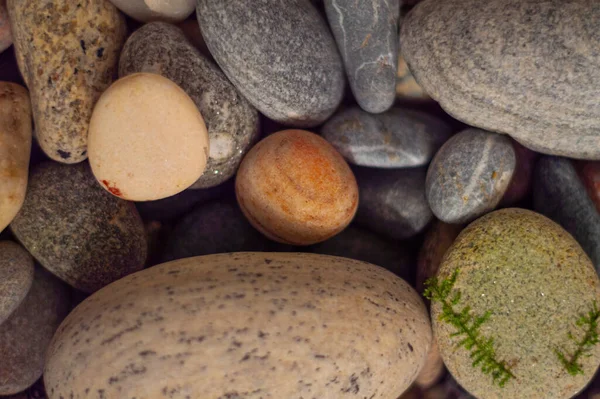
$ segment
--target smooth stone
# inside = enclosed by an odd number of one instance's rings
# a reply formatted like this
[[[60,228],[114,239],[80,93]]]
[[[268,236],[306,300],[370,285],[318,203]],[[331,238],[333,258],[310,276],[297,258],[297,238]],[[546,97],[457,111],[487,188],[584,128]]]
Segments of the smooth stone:
[[[0,3],[0,53],[4,51],[12,45],[13,41],[12,31],[9,18],[7,7],[7,0],[1,0]]]
[[[23,203],[27,187],[28,176],[32,139],[32,129],[30,100],[27,90],[23,87],[14,83],[0,82],[0,209],[0,231],[4,230],[17,214]]]
[[[424,230],[432,219],[433,215],[429,207],[425,194],[425,184],[426,172],[424,168],[388,170],[356,167],[354,171],[359,187],[360,198],[358,211],[356,217],[356,223],[380,235],[393,240],[403,240],[414,236]]]
[[[416,81],[407,64],[402,54],[399,54],[397,63],[398,65],[396,79],[396,97],[400,99],[423,101],[433,101]]]
[[[0,325],[15,311],[22,302],[31,288],[34,272],[34,266],[33,259],[29,253],[16,243],[9,241],[0,241]]]
[[[259,124],[258,113],[245,98],[240,95],[219,68],[196,50],[181,30],[172,25],[160,22],[154,22],[145,25],[131,35],[124,46],[120,61],[119,72],[120,77],[140,72],[155,73],[166,77],[181,87],[195,103],[206,124],[210,145],[208,163],[202,176],[190,188],[204,188],[216,186],[234,175],[243,157],[259,137]],[[199,153],[204,149],[198,148]]]
[[[163,21],[173,23],[182,21],[189,17],[193,12],[196,4],[196,0],[110,0],[113,4],[130,17],[140,22]]]
[[[576,165],[579,175],[586,188],[589,195],[597,209],[600,213],[600,162],[590,161],[586,161],[584,162],[580,162],[579,165]]]
[[[14,234],[23,245],[45,268],[77,289],[90,293],[124,276],[142,269],[147,253],[147,244],[143,223],[133,204],[111,195],[98,185],[87,163],[75,165],[62,165],[51,161],[32,168],[25,204],[10,226]]]
[[[600,78],[598,53],[600,8],[591,5],[588,0],[577,0],[566,3],[555,1],[490,0],[483,2],[476,0],[426,0],[419,3],[406,18],[402,25],[400,41],[403,53],[418,82],[449,114],[470,125],[485,129],[509,134],[526,147],[542,153],[585,159],[600,159],[600,104],[597,100]]]
[[[434,340],[428,354],[423,367],[415,380],[415,384],[422,389],[427,390],[436,384],[443,376],[446,370],[437,344]]]
[[[458,224],[468,222],[493,210],[499,203],[506,191],[511,181],[516,165],[516,156],[509,137],[473,128],[469,128],[457,134],[445,143],[435,156],[428,169],[426,187],[426,194],[430,207],[437,218],[447,223],[454,223]]]
[[[28,294],[20,305],[5,322],[0,325],[0,381],[0,395],[9,395],[16,394],[30,387],[42,376],[46,351],[55,332],[69,310],[69,299],[68,288],[62,282],[40,267],[36,267],[32,284]]]
[[[188,188],[197,181],[205,170],[209,154],[208,134],[203,118],[192,99],[174,82],[160,75],[146,72],[132,74],[119,79],[103,94],[94,108],[89,131],[89,160],[94,175],[103,188],[115,196],[132,201],[145,201],[162,199],[176,194]]]
[[[53,160],[64,163],[76,163],[87,159],[88,128],[94,106],[99,97],[110,85],[116,72],[119,55],[126,36],[126,26],[124,16],[107,0],[87,0],[81,4],[68,0],[43,1],[25,0],[8,0],[8,9],[13,30],[15,48],[19,67],[30,93],[37,138],[42,149]]]
[[[531,191],[533,171],[538,154],[528,149],[512,139],[513,146],[516,157],[516,168],[510,183],[500,203],[502,205],[513,205],[527,198]]]
[[[343,2],[336,0],[324,0],[327,18],[341,54],[351,89],[357,102],[361,108],[370,113],[381,113],[389,109],[394,104],[398,53],[398,22],[400,15],[400,5],[398,0],[347,1]]]
[[[332,144],[344,157],[349,163],[361,166],[384,168],[399,168],[421,166],[427,165],[444,142],[450,137],[451,127],[437,117],[418,111],[395,108],[382,114],[371,114],[357,107],[353,107],[339,112],[326,122],[322,128],[322,136]]]
[[[600,214],[587,192],[584,184],[580,179],[574,166],[569,159],[559,157],[543,156],[537,162],[534,173],[533,196],[533,209],[547,216],[558,223],[576,239],[591,259],[596,268],[600,272]]]
[[[353,226],[349,226],[339,234],[321,243],[308,247],[308,250],[312,253],[344,257],[374,264],[385,268],[409,282],[414,280],[414,262],[407,248],[398,243],[394,243],[378,236],[365,229]]]
[[[235,0],[198,0],[197,17],[204,38],[211,53],[223,71],[244,97],[266,116],[287,126],[302,127],[311,127],[319,125],[331,116],[342,100],[345,81],[342,62],[334,40],[324,19],[310,2],[303,0],[254,0],[251,7],[243,7]]]
[[[555,222],[537,213],[525,209],[511,208],[493,212],[478,219],[463,230],[445,256],[437,276],[440,284],[457,272],[455,283],[443,289],[447,292],[444,306],[440,298],[432,300],[431,313],[436,338],[444,363],[458,382],[474,396],[481,399],[501,398],[506,399],[537,398],[570,399],[585,387],[593,377],[600,363],[600,345],[586,346],[585,355],[577,357],[575,363],[580,367],[581,373],[571,373],[556,354],[558,350],[568,359],[572,359],[578,348],[578,344],[588,332],[589,326],[577,324],[582,316],[594,311],[596,303],[600,302],[600,280],[591,262],[575,239]],[[470,350],[458,344],[465,338],[465,333],[456,335],[457,327],[441,315],[463,313],[466,306],[472,319],[468,326],[473,326],[477,319],[487,313],[489,318],[479,322],[477,344]],[[506,375],[494,368],[486,375],[482,370],[491,360],[473,366],[473,353],[491,339],[493,364],[501,364],[513,375],[500,385]],[[495,382],[492,376],[494,371],[501,373]]]

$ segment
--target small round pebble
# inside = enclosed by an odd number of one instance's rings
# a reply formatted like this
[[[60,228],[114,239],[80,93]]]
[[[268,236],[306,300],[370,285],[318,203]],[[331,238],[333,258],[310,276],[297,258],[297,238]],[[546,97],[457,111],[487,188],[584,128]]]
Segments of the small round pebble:
[[[323,241],[342,231],[352,220],[356,212],[358,204],[358,189],[354,175],[340,154],[324,139],[310,132],[301,130],[284,130],[268,136],[251,149],[242,162],[236,178],[236,193],[241,209],[254,227],[273,240],[294,245],[308,245]]]
[[[181,192],[197,181],[204,171],[209,156],[208,135],[204,120],[191,98],[171,80],[156,74],[146,73],[137,73],[119,79],[99,99],[91,119],[89,133],[89,158],[94,175],[103,188],[112,194],[121,198],[136,201],[145,201],[161,199]]]
[[[0,244],[0,325],[10,316],[21,303],[29,291],[33,280],[34,268],[33,259],[29,253],[16,243],[8,241],[2,241]]]
[[[173,23],[183,21],[193,13],[196,4],[196,0],[110,0],[113,4],[123,12],[134,19],[141,22],[162,21]]]

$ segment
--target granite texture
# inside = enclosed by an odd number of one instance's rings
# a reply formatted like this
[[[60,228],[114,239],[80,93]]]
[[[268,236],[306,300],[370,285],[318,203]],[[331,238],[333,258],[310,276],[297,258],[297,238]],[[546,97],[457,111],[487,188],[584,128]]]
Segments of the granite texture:
[[[471,221],[495,208],[503,197],[511,181],[516,165],[516,157],[510,139],[506,136],[471,128],[458,133],[445,143],[435,156],[428,169],[426,187],[426,193],[429,204],[434,214],[441,220],[447,223],[463,223]]]
[[[433,217],[425,195],[425,183],[426,171],[422,168],[411,169],[381,170],[369,168],[358,168],[353,169],[359,186],[360,195],[358,211],[356,217],[356,223],[380,235],[393,240],[401,240],[409,238],[424,230]]]
[[[600,281],[592,264],[575,239],[556,223],[536,212],[515,208],[510,208],[488,214],[469,225],[458,237],[446,255],[437,277],[443,280],[459,270],[456,282],[450,290],[450,299],[458,292],[462,293],[456,304],[449,305],[453,312],[459,312],[466,306],[470,306],[469,314],[475,318],[489,312],[489,318],[480,324],[477,349],[485,339],[493,339],[494,360],[504,363],[514,376],[502,387],[493,382],[492,376],[481,371],[481,364],[474,368],[470,350],[456,346],[466,335],[453,335],[457,328],[438,317],[442,314],[442,302],[433,300],[431,307],[434,333],[446,366],[459,383],[473,395],[481,399],[500,398],[504,399],[539,398],[568,399],[583,389],[592,378],[600,362],[600,345],[593,345],[575,362],[581,366],[582,374],[570,375],[555,352],[561,350],[569,360],[578,347],[574,341],[569,339],[569,332],[579,343],[587,333],[587,325],[579,326],[577,322],[583,314],[588,314],[600,300]]]
[[[0,325],[15,311],[22,302],[31,288],[34,272],[34,266],[33,259],[29,253],[16,243],[9,241],[0,241]]]
[[[327,18],[341,54],[351,89],[357,102],[361,108],[370,113],[380,113],[386,111],[392,106],[395,99],[395,89],[398,54],[398,22],[400,14],[400,5],[398,0],[343,1],[338,0],[324,0]]]
[[[350,163],[361,166],[381,168],[399,168],[421,166],[428,164],[442,144],[450,137],[451,129],[445,122],[434,116],[418,111],[395,108],[380,114],[370,114],[357,107],[353,107],[338,112],[324,124],[321,130],[322,136],[332,144],[344,157]]]
[[[130,17],[140,22],[163,21],[173,23],[179,22],[184,20],[192,14],[195,8],[195,0],[110,0],[113,4]]]
[[[543,156],[537,162],[534,173],[533,186],[534,209],[558,223],[574,237],[583,248],[594,264],[596,269],[600,271],[600,214],[589,196],[583,183],[580,179],[574,166],[569,159],[559,157]]]
[[[402,25],[400,40],[402,52],[418,82],[449,114],[470,125],[493,131],[508,133],[526,147],[542,153],[585,159],[600,159],[600,105],[597,94],[600,87],[600,54],[598,47],[600,32],[597,26],[600,15],[600,3],[586,0],[561,1],[517,0],[426,0],[419,3],[408,15]]]
[[[115,197],[103,189],[96,181],[87,163],[75,165],[65,165],[49,162],[35,166],[32,171],[24,205],[10,226],[14,234],[29,252],[47,269],[77,289],[87,292],[93,292],[118,279],[143,267],[147,252],[146,237],[142,221],[133,204]]]
[[[134,73],[143,72],[160,74],[179,85],[193,100],[205,121],[209,136],[209,158],[205,172],[191,188],[205,188],[215,186],[232,177],[235,173],[243,157],[250,147],[258,139],[259,131],[258,113],[245,98],[240,95],[218,67],[201,54],[186,38],[183,32],[175,26],[161,22],[153,22],[143,26],[129,37],[122,51],[119,66],[119,76],[123,77]],[[198,152],[204,151],[198,147]]]
[[[342,62],[333,38],[324,19],[310,2],[303,0],[254,0],[251,7],[241,7],[237,0],[198,0],[197,16],[203,36],[211,53],[223,71],[240,92],[245,97],[261,112],[273,120],[295,127],[312,127],[320,124],[330,117],[342,100],[345,81]]]

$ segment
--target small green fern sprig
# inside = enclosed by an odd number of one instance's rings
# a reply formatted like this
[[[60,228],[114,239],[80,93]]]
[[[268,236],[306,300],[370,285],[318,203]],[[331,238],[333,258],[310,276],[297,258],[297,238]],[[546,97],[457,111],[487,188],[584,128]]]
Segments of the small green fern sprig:
[[[453,289],[460,270],[456,269],[450,277],[440,281],[437,277],[429,278],[425,284],[424,296],[431,300],[441,303],[442,309],[439,320],[449,323],[457,329],[451,336],[456,337],[465,336],[455,346],[462,347],[470,351],[470,356],[473,360],[472,365],[476,367],[480,366],[483,373],[492,376],[493,382],[503,387],[510,378],[516,378],[505,362],[497,360],[494,345],[494,339],[481,336],[480,327],[491,317],[491,312],[487,311],[482,316],[474,316],[469,305],[465,306],[459,311],[454,310],[461,298],[461,291]]]
[[[560,361],[568,373],[574,376],[578,374],[584,374],[582,367],[582,365],[578,362],[582,355],[590,356],[588,353],[592,348],[594,346],[600,342],[600,338],[598,332],[598,321],[600,318],[600,312],[598,309],[596,301],[594,301],[592,309],[588,313],[580,316],[576,323],[578,327],[585,327],[585,333],[581,340],[576,339],[571,332],[568,332],[568,336],[569,340],[574,341],[576,345],[576,350],[571,354],[565,354],[560,348],[555,350],[555,352]]]

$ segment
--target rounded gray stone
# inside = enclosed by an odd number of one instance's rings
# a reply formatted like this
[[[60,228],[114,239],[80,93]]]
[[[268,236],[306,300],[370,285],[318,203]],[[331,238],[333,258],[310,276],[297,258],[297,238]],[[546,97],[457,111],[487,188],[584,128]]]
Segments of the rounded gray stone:
[[[470,128],[459,133],[448,140],[436,154],[428,169],[426,187],[426,194],[430,207],[437,218],[447,223],[465,223],[471,221],[484,214],[493,210],[501,200],[509,185],[516,167],[516,155],[509,137],[474,128]]]
[[[600,103],[597,98],[600,87],[600,30],[597,25],[600,18],[600,3],[587,0],[560,1],[486,0],[424,0],[417,5],[403,21],[400,40],[402,52],[418,82],[449,114],[470,125],[493,131],[508,133],[523,145],[538,152],[584,159],[600,159]]]
[[[425,229],[433,217],[425,195],[425,184],[426,172],[425,168],[403,169],[383,169],[361,168],[353,168],[359,187],[359,205],[355,221],[359,225],[387,238],[394,240],[401,240],[409,238],[419,233]]]
[[[244,97],[240,95],[218,67],[201,54],[187,39],[183,31],[175,26],[162,22],[152,22],[141,27],[130,36],[122,51],[119,66],[119,77],[141,72],[154,73],[164,76],[179,85],[194,101],[205,121],[209,136],[210,148],[207,166],[203,174],[191,188],[204,188],[216,186],[234,175],[244,155],[258,138],[259,132],[259,124],[258,113]]]
[[[29,253],[16,243],[9,241],[2,241],[0,244],[0,326],[21,303],[27,294],[32,284],[34,271],[33,259]]]
[[[393,105],[396,95],[395,90],[398,55],[398,23],[400,15],[400,5],[398,0],[378,0],[360,1],[324,0],[327,18],[341,54],[350,86],[358,104],[367,112],[378,113],[386,111]]]
[[[324,19],[308,0],[253,0],[249,7],[237,0],[198,0],[197,15],[203,36],[211,53],[223,71],[240,92],[261,112],[271,119],[289,126],[302,127],[312,127],[320,124],[330,117],[341,102],[344,88],[344,74],[342,62],[333,38]]]
[[[395,108],[380,114],[372,114],[364,111],[357,107],[341,110],[325,123],[322,129],[322,136],[330,142],[344,157],[349,163],[361,166],[384,168],[397,168],[421,166],[427,165],[441,145],[450,137],[451,127],[437,117],[418,111]]]
[[[148,249],[143,223],[134,205],[110,194],[98,184],[87,162],[75,165],[64,165],[48,161],[32,168],[24,204],[10,226],[14,234],[27,250],[47,269],[73,287],[88,293],[93,292],[114,281],[143,268]]]

